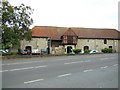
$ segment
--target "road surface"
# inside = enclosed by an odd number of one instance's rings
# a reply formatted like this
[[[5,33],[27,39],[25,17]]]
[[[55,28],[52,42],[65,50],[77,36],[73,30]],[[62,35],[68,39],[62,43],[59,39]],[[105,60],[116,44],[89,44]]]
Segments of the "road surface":
[[[117,53],[115,54],[103,54],[83,55],[68,56],[48,57],[43,57],[26,59],[12,60],[3,61],[2,64],[2,69],[0,72],[1,74],[2,72],[2,88],[118,88],[118,55]]]

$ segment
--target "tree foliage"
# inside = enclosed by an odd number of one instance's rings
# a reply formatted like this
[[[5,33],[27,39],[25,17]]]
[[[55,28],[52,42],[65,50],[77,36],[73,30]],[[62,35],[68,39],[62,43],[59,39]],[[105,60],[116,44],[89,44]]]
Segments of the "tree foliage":
[[[15,46],[19,46],[20,42],[20,40],[26,39],[27,40],[31,40],[31,29],[30,31],[29,26],[33,23],[33,19],[30,17],[33,12],[33,10],[30,6],[26,6],[23,4],[22,4],[19,6],[12,6],[9,2],[5,0],[6,1],[2,1],[2,8],[1,6],[0,11],[2,11],[2,19],[1,17],[2,25],[1,24],[2,32],[2,41],[4,48],[10,48]]]

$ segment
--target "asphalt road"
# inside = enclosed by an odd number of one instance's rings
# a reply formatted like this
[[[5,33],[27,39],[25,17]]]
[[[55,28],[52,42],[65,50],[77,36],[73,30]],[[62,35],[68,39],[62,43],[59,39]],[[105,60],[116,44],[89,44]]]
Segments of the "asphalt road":
[[[42,57],[37,58],[13,60],[2,61],[2,69],[0,72],[1,74],[2,72],[2,88],[118,88],[118,54],[94,54],[92,55],[86,55],[70,56],[66,56],[50,57],[40,58]]]

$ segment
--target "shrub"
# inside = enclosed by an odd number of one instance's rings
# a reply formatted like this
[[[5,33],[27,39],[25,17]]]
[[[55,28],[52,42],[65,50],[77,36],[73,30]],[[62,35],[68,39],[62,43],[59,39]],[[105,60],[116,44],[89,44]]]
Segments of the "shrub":
[[[73,51],[75,54],[79,54],[81,51],[81,49],[73,49]]]
[[[101,50],[103,53],[112,53],[113,49],[109,48],[105,48]]]
[[[109,51],[107,50],[109,49],[105,48],[101,50],[103,53],[107,53]]]
[[[88,53],[92,50],[85,50],[84,53]]]
[[[112,53],[113,50],[110,48],[108,49],[108,53]]]

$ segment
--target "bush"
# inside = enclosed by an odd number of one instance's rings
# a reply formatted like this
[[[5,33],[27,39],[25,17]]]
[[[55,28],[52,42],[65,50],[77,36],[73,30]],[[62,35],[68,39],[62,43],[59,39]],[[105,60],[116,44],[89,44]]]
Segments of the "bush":
[[[107,53],[109,51],[107,50],[109,49],[105,48],[101,50],[103,53]]]
[[[103,51],[101,52],[106,53],[112,53],[113,49],[109,48],[105,48],[101,50]]]
[[[84,53],[90,53],[91,50],[85,50]]]
[[[110,48],[108,49],[108,53],[112,53],[113,50]]]
[[[79,54],[81,51],[81,49],[73,49],[73,51],[75,54]]]

